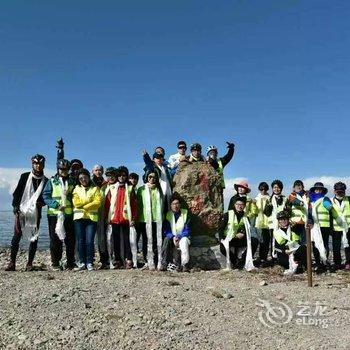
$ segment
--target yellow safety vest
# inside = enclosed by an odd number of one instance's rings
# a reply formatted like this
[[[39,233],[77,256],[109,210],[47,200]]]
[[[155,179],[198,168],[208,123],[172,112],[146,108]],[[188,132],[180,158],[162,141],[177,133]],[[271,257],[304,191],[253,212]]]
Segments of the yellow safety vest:
[[[228,222],[225,229],[224,234],[225,237],[229,235],[232,235],[233,239],[235,237],[239,229],[240,228],[244,226],[243,219],[242,221],[243,217],[239,222],[234,210],[229,210],[228,213]]]
[[[350,226],[350,204],[348,196],[343,198],[341,206],[340,206],[338,201],[333,196],[332,201],[333,205],[333,209],[339,217],[346,221],[347,225]],[[335,218],[333,220],[333,230],[336,231],[342,231],[345,229],[344,228],[340,226],[337,222]]]
[[[271,203],[273,206],[273,210],[271,214],[268,218],[268,225],[269,229],[276,229],[278,225],[277,219],[276,217],[278,213],[284,210],[287,201],[287,197],[283,197],[282,203],[281,205],[277,205],[275,197],[272,197],[271,199]]]
[[[62,204],[62,196],[61,187],[59,183],[53,179],[50,179],[52,187],[52,199],[56,200],[61,206]],[[64,214],[69,215],[73,214],[73,210],[71,201],[69,200],[68,199],[68,194],[72,194],[74,187],[74,185],[70,184],[68,186],[66,197],[65,207]],[[49,206],[47,213],[49,215],[56,215],[61,211],[57,208],[50,208]]]
[[[168,222],[169,222],[171,226],[172,232],[175,235],[180,233],[183,231],[187,218],[188,213],[187,209],[181,209],[181,213],[177,221],[173,220],[173,217],[174,215],[172,211],[168,211],[167,215],[166,213],[166,218]],[[175,227],[173,227],[173,222],[175,225]]]
[[[224,171],[224,169],[221,159],[219,159],[218,162],[218,167],[217,171],[220,176],[221,180],[221,183],[222,189],[225,189]]]
[[[284,245],[289,241],[284,237],[282,236],[279,229],[275,229],[273,233],[273,235],[278,244],[283,245]],[[299,242],[300,240],[300,236],[296,233],[292,231],[291,232],[291,241]]]
[[[266,195],[262,196],[260,195],[256,197],[256,206],[258,209],[258,214],[255,223],[255,227],[259,229],[267,229],[269,228],[268,224],[269,218],[264,214],[264,210],[269,201],[269,195]]]
[[[291,221],[295,223],[301,223],[301,221],[305,223],[307,222],[307,215],[308,207],[304,205],[302,206],[292,206]],[[305,194],[302,197],[303,203],[309,203],[309,200]],[[299,198],[297,197],[297,199],[301,199]]]
[[[316,218],[314,218],[315,222],[317,219],[317,223],[318,223],[320,227],[329,228],[330,226],[330,216],[328,210],[323,206],[323,202],[324,198],[321,198],[311,204],[316,214]]]

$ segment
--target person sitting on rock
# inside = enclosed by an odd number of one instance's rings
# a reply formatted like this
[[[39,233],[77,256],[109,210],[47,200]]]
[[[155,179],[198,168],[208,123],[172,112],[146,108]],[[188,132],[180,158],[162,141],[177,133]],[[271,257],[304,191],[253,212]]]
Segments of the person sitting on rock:
[[[208,146],[207,149],[207,161],[219,174],[221,178],[221,182],[222,192],[225,188],[224,173],[224,168],[231,160],[234,154],[234,149],[235,145],[232,143],[227,142],[226,141],[228,150],[227,154],[220,158],[218,158],[218,151],[216,146]]]
[[[144,259],[146,262],[145,267],[154,270],[157,266],[160,270],[161,264],[162,230],[163,214],[163,197],[162,190],[160,186],[157,172],[147,171],[145,175],[147,180],[146,184],[138,188],[137,192],[138,214],[138,226],[142,236],[142,247]]]
[[[254,221],[259,211],[254,200],[247,195],[251,192],[251,190],[247,182],[246,181],[242,181],[234,185],[234,187],[237,193],[233,196],[231,198],[229,203],[228,210],[232,210],[234,208],[234,204],[238,198],[245,198],[246,200],[245,211],[246,216],[252,221]],[[252,225],[254,225],[254,222],[252,222]]]
[[[186,158],[186,153],[187,147],[186,142],[181,140],[177,144],[178,153],[174,154],[170,156],[168,162],[168,166],[170,170],[172,176],[175,175],[175,174],[180,163],[180,162]]]
[[[181,253],[181,259],[176,259],[177,271],[189,272],[189,252],[190,238],[189,240],[190,232],[190,214],[187,209],[181,207],[179,198],[176,196],[171,197],[171,208],[166,215],[163,225],[164,239],[162,249],[162,262],[160,270],[166,272],[168,264],[173,262],[173,252],[174,248]]]
[[[19,181],[13,194],[13,199],[12,204],[15,217],[15,228],[13,237],[11,243],[11,260],[5,270],[8,271],[15,271],[16,267],[16,259],[19,248],[19,244],[23,235],[30,241],[28,259],[26,270],[30,271],[34,270],[33,262],[37,248],[42,207],[46,205],[42,196],[43,189],[48,179],[44,175],[45,157],[39,154],[35,154],[31,159],[32,167],[32,171],[21,174]]]
[[[306,256],[306,246],[301,244],[300,243],[300,235],[291,228],[290,221],[290,216],[288,211],[284,210],[277,214],[278,225],[278,229],[274,229],[275,248],[277,255],[277,260],[278,264],[285,268],[284,274],[288,275],[303,271],[303,268],[306,268],[307,261]]]
[[[254,269],[253,261],[253,257],[257,249],[259,243],[257,238],[251,236],[251,225],[247,216],[245,213],[246,201],[246,197],[237,197],[233,203],[233,209],[228,210],[228,212],[224,214],[223,220],[219,230],[220,250],[223,255],[227,257],[227,268],[229,269],[233,267],[241,268],[245,267],[247,271]]]

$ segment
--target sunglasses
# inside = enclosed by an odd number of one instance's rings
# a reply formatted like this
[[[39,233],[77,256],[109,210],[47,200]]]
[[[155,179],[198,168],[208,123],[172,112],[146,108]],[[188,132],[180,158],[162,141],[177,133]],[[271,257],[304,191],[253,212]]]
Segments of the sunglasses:
[[[187,147],[183,146],[179,146],[178,149],[187,149]]]
[[[150,179],[153,178],[154,179],[157,177],[155,176],[151,175],[147,177]]]

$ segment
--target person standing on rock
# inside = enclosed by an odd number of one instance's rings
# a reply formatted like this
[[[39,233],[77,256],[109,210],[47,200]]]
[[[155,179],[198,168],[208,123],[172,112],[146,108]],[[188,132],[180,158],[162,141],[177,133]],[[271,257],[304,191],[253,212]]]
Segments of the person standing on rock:
[[[174,176],[181,161],[185,159],[186,157],[186,153],[187,147],[186,142],[181,140],[177,144],[178,153],[174,154],[170,156],[168,162],[168,166],[170,170],[172,176]]]
[[[190,148],[190,155],[186,157],[185,161],[192,163],[201,162],[205,162],[205,159],[203,155],[202,154],[202,146],[198,143],[193,143]]]
[[[227,268],[229,269],[232,267],[241,268],[245,267],[248,271],[254,269],[253,261],[253,257],[257,249],[259,243],[257,238],[251,236],[251,224],[245,210],[247,199],[243,196],[241,197],[237,197],[233,202],[233,209],[229,209],[227,213],[225,213],[219,229],[220,249],[221,253],[227,258]]]
[[[75,242],[73,218],[72,195],[75,184],[74,179],[69,176],[70,162],[65,159],[59,159],[57,162],[57,174],[48,181],[43,191],[43,197],[45,202],[48,207],[47,216],[48,214],[48,225],[50,240],[50,247],[52,267],[55,270],[59,270],[63,251],[63,240],[66,246],[67,268],[72,270],[75,266]]]
[[[299,272],[301,273],[305,269],[307,264],[306,251],[306,246],[300,243],[300,234],[294,231],[290,224],[290,216],[287,210],[277,213],[278,229],[274,230],[274,237],[276,241],[275,249],[277,253],[277,260],[278,264],[285,268],[284,275],[290,275]]]
[[[132,186],[128,186],[128,178],[129,174],[128,169],[124,166],[120,166],[117,170],[117,182],[113,185],[107,187],[105,201],[105,214],[107,217],[108,224],[111,224],[112,230],[115,264],[115,268],[118,269],[124,267],[127,269],[133,269],[133,256],[131,244],[136,246],[136,231],[133,243],[130,239],[130,230],[134,227],[137,214],[137,198]]]
[[[163,196],[157,172],[147,171],[145,175],[146,183],[138,189],[137,195],[138,201],[138,217],[139,227],[142,237],[142,247],[144,259],[146,263],[145,267],[153,271],[157,266],[159,270],[161,266],[162,229],[163,217]]]
[[[177,259],[176,263],[178,271],[189,272],[189,261],[190,257],[189,253],[190,239],[189,240],[190,232],[190,220],[191,222],[190,214],[187,209],[181,207],[179,198],[174,195],[171,199],[171,210],[166,215],[163,226],[164,236],[165,236],[162,248],[162,261],[160,271],[166,271],[169,263],[173,261],[173,252],[174,248],[181,253],[181,259]]]
[[[93,271],[94,251],[94,240],[98,219],[98,210],[101,204],[101,195],[99,187],[94,186],[90,178],[90,174],[88,170],[83,168],[78,171],[78,179],[80,184],[76,186],[73,192],[73,216],[76,239],[79,257],[79,261],[77,264],[77,270],[82,270],[86,269],[89,271]]]
[[[31,157],[32,171],[21,174],[19,181],[13,194],[13,199],[12,203],[15,220],[14,234],[11,243],[11,259],[8,265],[5,269],[7,271],[15,271],[16,267],[16,259],[19,248],[19,244],[22,236],[30,240],[29,248],[28,260],[26,268],[27,271],[31,271],[34,269],[33,262],[37,248],[42,208],[45,204],[42,197],[42,192],[47,180],[44,174],[45,161],[45,157],[39,154],[37,154]]]
[[[222,193],[225,188],[224,172],[224,168],[231,160],[234,154],[234,147],[235,147],[234,143],[225,142],[227,143],[228,152],[223,157],[219,158],[218,157],[218,152],[217,147],[212,145],[207,147],[207,161],[218,173],[220,175],[221,181]]]

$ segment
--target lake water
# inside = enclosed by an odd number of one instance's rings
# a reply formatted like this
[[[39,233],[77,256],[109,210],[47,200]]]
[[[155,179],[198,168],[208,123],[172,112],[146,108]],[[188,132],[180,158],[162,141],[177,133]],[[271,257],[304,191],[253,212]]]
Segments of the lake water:
[[[14,216],[12,211],[0,211],[0,247],[10,247],[13,234],[14,222]],[[40,228],[40,234],[38,244],[38,249],[45,249],[49,248],[49,239],[47,221],[46,210],[43,210],[41,223]],[[28,248],[29,243],[22,239],[20,247],[24,248]]]

